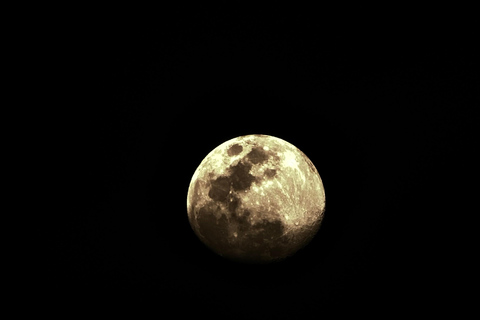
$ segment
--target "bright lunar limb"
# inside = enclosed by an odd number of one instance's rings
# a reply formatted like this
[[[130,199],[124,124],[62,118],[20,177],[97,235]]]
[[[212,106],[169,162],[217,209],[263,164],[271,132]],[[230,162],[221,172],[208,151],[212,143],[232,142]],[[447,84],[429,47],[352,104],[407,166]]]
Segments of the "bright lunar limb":
[[[255,134],[237,137],[223,143],[209,153],[197,168],[190,182],[187,199],[187,210],[191,227],[204,244],[219,255],[232,260],[256,263],[278,261],[290,256],[309,243],[319,229],[325,210],[325,192],[321,178],[315,167],[305,154],[293,145],[281,139],[272,136]]]

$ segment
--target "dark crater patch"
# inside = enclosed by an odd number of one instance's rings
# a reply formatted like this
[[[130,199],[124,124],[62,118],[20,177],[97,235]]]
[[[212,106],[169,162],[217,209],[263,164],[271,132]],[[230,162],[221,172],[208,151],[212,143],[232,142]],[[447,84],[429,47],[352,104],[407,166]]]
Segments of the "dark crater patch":
[[[260,147],[254,147],[246,156],[248,160],[254,164],[257,164],[265,162],[268,158],[269,157],[267,153]]]
[[[208,246],[221,252],[229,249],[225,239],[229,238],[228,237],[228,220],[223,213],[219,219],[216,218],[212,209],[206,207],[202,207],[199,212],[197,220],[200,234],[204,237]]]
[[[271,221],[264,219],[259,223],[252,225],[249,218],[251,214],[247,209],[241,214],[231,215],[229,219],[225,214],[220,214],[220,218],[216,217],[221,210],[220,207],[211,203],[199,209],[197,221],[198,225],[198,231],[207,246],[214,251],[223,256],[234,260],[246,262],[266,262],[277,259],[281,259],[288,254],[288,243],[284,241],[284,236],[285,228],[283,224],[280,220]],[[230,195],[227,201],[231,200],[232,206],[229,210],[238,210],[240,198]],[[229,226],[233,223],[236,227],[237,237],[232,236]]]
[[[248,250],[253,250],[252,248],[265,244],[269,242],[280,237],[284,234],[284,227],[283,223],[279,220],[270,221],[265,219],[263,219],[261,223],[257,223],[254,225],[252,225],[249,218],[250,214],[251,213],[246,209],[243,215],[235,216],[232,222],[237,224],[237,229],[239,233],[239,237],[247,240],[243,242],[243,246],[249,247]]]
[[[264,220],[260,223],[252,226],[245,218],[237,219],[238,223],[238,227],[239,237],[245,239],[240,243],[240,248],[244,255],[241,260],[258,262],[272,258],[274,259],[283,257],[287,252],[287,248],[283,242],[277,240],[282,239],[285,229],[281,221],[277,220],[273,221]]]
[[[231,173],[230,177],[232,184],[233,189],[236,191],[243,190],[247,190],[255,180],[255,177],[249,173],[252,165],[240,162],[234,166],[230,166]]]
[[[250,212],[247,210],[245,210],[244,214],[241,216],[235,216],[234,218],[234,222],[237,223],[237,229],[240,235],[240,237],[244,236],[251,228],[252,227],[250,222],[249,220]]]
[[[215,201],[225,201],[229,193],[230,189],[230,181],[229,177],[221,176],[211,182],[211,187],[208,194],[211,199]]]
[[[265,242],[269,242],[273,239],[280,237],[283,233],[284,228],[281,222],[277,220],[275,221],[271,221],[263,220],[262,223],[258,224],[252,227],[252,231],[250,237],[251,243],[253,244],[253,248],[249,248],[254,251],[256,250],[252,249],[257,245],[262,246]]]
[[[236,209],[239,207],[240,203],[240,199],[237,197],[233,196],[228,199],[227,198],[228,204],[228,209],[232,216],[236,216]]]
[[[243,151],[243,147],[242,146],[238,144],[233,144],[227,151],[227,153],[229,156],[233,156],[237,155]]]
[[[267,178],[272,178],[276,175],[276,171],[275,169],[271,169],[267,168],[264,172],[265,176],[269,177]]]
[[[279,220],[270,221],[263,219],[261,224],[257,224],[255,225],[255,229],[257,229],[261,232],[257,233],[262,236],[263,240],[262,241],[275,239],[281,236],[284,232],[284,228],[283,223]]]

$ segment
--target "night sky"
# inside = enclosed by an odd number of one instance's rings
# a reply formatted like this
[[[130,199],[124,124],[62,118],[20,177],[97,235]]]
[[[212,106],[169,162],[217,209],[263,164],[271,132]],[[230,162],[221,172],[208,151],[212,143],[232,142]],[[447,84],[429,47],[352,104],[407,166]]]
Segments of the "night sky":
[[[200,14],[196,19],[164,19],[143,25],[113,24],[67,30],[69,45],[62,49],[62,70],[65,138],[62,148],[66,166],[63,213],[56,221],[48,248],[46,298],[68,313],[100,308],[122,312],[124,308],[143,310],[157,317],[173,311],[180,315],[204,315],[213,318],[319,318],[328,313],[391,315],[414,310],[427,311],[437,305],[440,297],[451,294],[435,270],[448,258],[449,232],[443,229],[443,213],[449,211],[449,168],[456,157],[465,157],[460,143],[469,139],[474,120],[465,113],[474,106],[478,61],[467,42],[443,29],[438,35],[430,31],[406,33],[400,28],[338,28],[300,17],[265,20],[260,16],[250,19],[231,16],[203,19]],[[308,246],[284,262],[268,265],[246,265],[227,261],[207,249],[190,229],[186,209],[187,188],[193,173],[207,153],[227,139],[254,133],[273,135],[294,144],[312,160],[320,174],[326,190],[326,216],[316,237]]]

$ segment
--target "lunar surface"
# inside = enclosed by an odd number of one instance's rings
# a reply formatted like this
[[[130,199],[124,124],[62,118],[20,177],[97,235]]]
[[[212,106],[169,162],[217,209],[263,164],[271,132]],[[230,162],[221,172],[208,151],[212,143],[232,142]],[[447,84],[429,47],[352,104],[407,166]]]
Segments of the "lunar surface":
[[[197,168],[190,182],[187,199],[187,208],[189,221],[193,230],[205,245],[218,254],[226,258],[237,261],[259,263],[278,261],[292,255],[311,241],[319,229],[325,210],[325,193],[322,181],[316,168],[306,155],[293,145],[281,139],[266,135],[249,135],[238,137],[225,142],[210,152]]]

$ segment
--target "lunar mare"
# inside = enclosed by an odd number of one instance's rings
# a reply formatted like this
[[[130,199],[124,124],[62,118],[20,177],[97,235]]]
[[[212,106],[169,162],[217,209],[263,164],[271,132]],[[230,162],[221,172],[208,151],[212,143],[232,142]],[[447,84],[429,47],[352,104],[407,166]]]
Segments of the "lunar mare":
[[[190,224],[195,233],[208,247],[221,256],[234,260],[249,262],[267,262],[281,260],[291,255],[310,242],[319,229],[325,210],[325,191],[319,173],[308,157],[296,147],[281,139],[266,135],[248,135],[235,138],[223,143],[209,153],[200,164],[193,175],[189,187],[187,198],[187,209]]]

